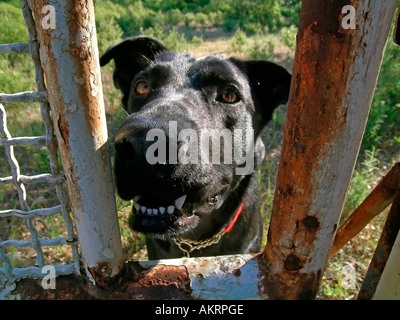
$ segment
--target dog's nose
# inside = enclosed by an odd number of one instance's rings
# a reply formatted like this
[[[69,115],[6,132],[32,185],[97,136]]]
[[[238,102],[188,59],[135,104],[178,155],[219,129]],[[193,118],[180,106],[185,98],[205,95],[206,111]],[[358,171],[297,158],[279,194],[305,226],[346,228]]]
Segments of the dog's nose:
[[[137,160],[144,160],[146,157],[146,150],[155,142],[148,139],[148,133],[152,130],[163,130],[164,125],[161,120],[142,118],[132,118],[128,117],[122,124],[120,129],[114,140],[115,149],[119,156],[124,159],[130,159],[134,158]]]
[[[124,121],[114,141],[116,154],[119,164],[131,170],[139,171],[141,170],[150,178],[162,178],[170,173],[171,167],[169,164],[169,145],[174,143],[174,139],[170,139],[168,131],[168,123],[162,120],[151,118],[132,118]]]

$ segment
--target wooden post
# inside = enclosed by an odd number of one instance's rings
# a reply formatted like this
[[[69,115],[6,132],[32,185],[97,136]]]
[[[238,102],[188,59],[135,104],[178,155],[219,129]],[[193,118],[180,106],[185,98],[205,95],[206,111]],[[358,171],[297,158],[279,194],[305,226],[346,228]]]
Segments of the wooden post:
[[[379,1],[371,0],[359,1],[337,0],[333,1],[303,0],[302,5],[289,104],[274,204],[264,256],[266,275],[263,281],[263,290],[272,299],[314,299],[325,268],[361,143],[393,15],[397,4],[396,0]]]
[[[34,13],[40,48],[40,57],[46,80],[48,100],[52,109],[52,114],[67,184],[84,266],[91,280],[102,287],[113,282],[121,272],[124,265],[111,168],[107,145],[108,136],[105,116],[94,15],[93,1],[89,0],[60,1],[30,0],[29,5]]]

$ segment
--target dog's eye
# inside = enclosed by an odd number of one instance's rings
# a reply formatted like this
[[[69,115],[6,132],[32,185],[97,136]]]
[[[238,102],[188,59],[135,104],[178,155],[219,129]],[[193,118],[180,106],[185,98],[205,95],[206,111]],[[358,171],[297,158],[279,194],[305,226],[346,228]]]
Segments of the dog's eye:
[[[149,92],[150,88],[147,82],[143,80],[139,80],[136,84],[134,89],[136,94],[139,95],[145,95]]]
[[[232,104],[237,102],[240,101],[240,96],[236,89],[230,87],[223,89],[223,90],[221,94],[221,100],[225,103]]]

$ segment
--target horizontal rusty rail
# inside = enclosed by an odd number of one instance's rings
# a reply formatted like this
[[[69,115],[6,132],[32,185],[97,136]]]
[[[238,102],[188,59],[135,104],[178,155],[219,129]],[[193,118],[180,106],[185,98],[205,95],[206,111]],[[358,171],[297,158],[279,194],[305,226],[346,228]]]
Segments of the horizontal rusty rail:
[[[259,255],[234,255],[230,256],[172,259],[164,260],[136,262],[127,262],[121,280],[109,290],[94,287],[77,276],[57,277],[55,290],[44,290],[40,285],[39,281],[32,280],[20,281],[14,294],[20,293],[23,299],[29,293],[31,299],[109,299],[132,300],[264,300],[269,298],[260,291],[260,282],[262,278],[262,262]],[[70,286],[72,281],[75,286]]]

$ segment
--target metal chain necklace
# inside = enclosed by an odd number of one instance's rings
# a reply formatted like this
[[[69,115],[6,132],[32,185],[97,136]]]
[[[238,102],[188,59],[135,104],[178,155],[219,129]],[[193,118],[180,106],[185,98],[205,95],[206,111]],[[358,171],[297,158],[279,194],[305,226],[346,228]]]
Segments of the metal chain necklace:
[[[217,244],[221,239],[224,234],[230,232],[242,211],[243,207],[243,200],[239,206],[231,222],[224,228],[219,232],[212,237],[208,239],[200,241],[193,240],[180,238],[173,238],[173,240],[178,247],[183,253],[185,257],[190,257],[190,255],[193,251],[205,248],[214,244]]]

